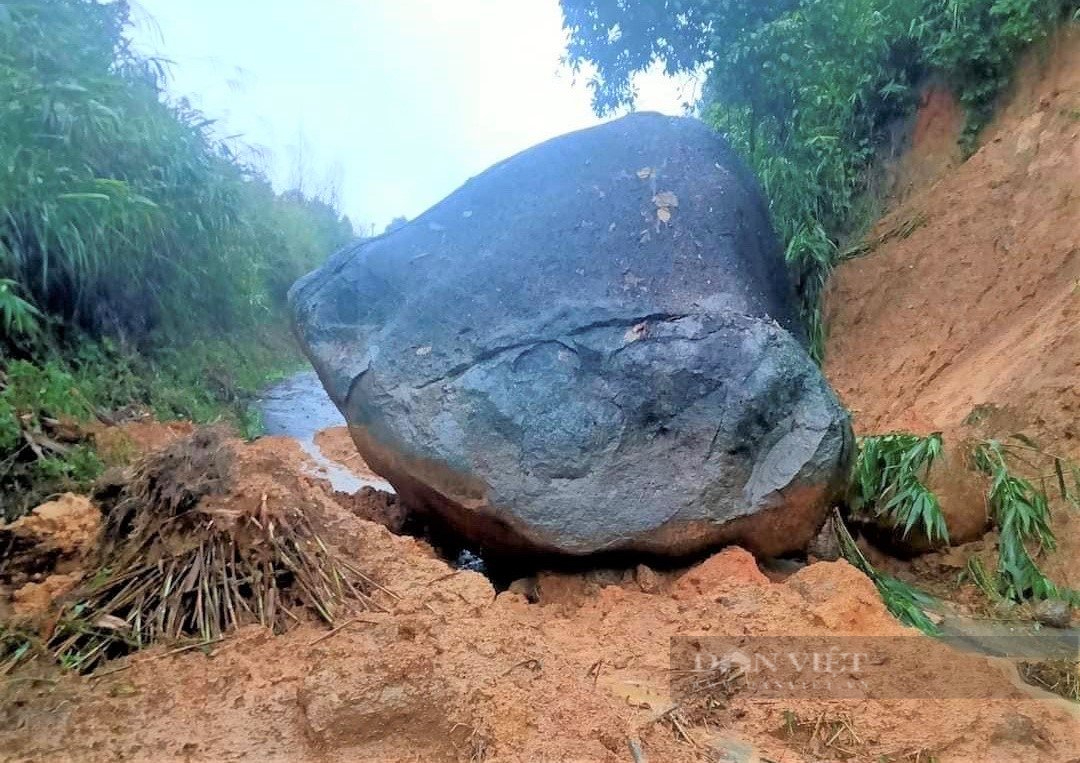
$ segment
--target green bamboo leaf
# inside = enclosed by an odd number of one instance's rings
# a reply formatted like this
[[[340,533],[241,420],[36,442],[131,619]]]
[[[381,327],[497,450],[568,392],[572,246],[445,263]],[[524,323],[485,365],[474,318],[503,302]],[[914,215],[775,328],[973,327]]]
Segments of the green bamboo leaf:
[[[107,202],[112,200],[110,196],[103,193],[85,192],[79,193],[67,193],[59,194],[56,198],[59,200],[74,200],[105,201]]]
[[[1057,477],[1059,492],[1063,500],[1069,500],[1069,493],[1065,479],[1063,462],[1060,458],[1056,457],[1053,460],[1056,477]]]

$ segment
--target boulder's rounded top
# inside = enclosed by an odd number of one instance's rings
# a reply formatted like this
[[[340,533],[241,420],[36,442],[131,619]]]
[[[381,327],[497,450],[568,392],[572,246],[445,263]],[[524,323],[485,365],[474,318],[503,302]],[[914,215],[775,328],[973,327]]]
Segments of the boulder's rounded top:
[[[448,522],[480,543],[503,549],[545,549],[574,554],[630,548],[672,554],[690,553],[719,542],[742,542],[763,554],[795,549],[814,536],[850,452],[847,418],[805,350],[788,275],[758,184],[719,135],[695,119],[638,113],[545,142],[489,168],[408,225],[336,255],[291,292],[299,335],[331,396],[343,411],[365,460],[394,485],[403,503]]]
[[[424,367],[423,374],[434,379],[473,357],[479,348],[518,342],[528,324],[527,335],[560,335],[605,321],[636,323],[647,316],[732,313],[774,321],[801,339],[790,281],[757,183],[722,138],[697,119],[638,113],[547,141],[491,167],[413,221],[391,233],[338,253],[320,270],[297,283],[290,295],[306,343],[320,342],[343,332],[350,342],[357,326],[379,327],[379,333],[426,337],[422,345],[392,349],[412,353],[401,361]],[[331,394],[340,404],[348,390],[332,387]],[[390,346],[365,339],[364,344],[389,350]]]

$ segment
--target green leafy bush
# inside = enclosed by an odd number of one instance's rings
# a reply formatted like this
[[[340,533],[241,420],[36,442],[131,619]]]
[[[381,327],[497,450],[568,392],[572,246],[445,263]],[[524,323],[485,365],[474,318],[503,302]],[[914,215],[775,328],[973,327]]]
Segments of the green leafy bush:
[[[939,13],[921,13],[914,21],[913,32],[922,44],[927,64],[947,75],[970,114],[966,138],[969,148],[978,131],[991,117],[995,100],[1003,87],[1008,83],[1017,57],[1025,48],[1044,37],[1076,4],[1059,0],[949,0],[937,4],[941,6]]]
[[[0,518],[11,519],[20,515],[50,492],[84,488],[101,473],[102,466],[92,447],[85,443],[61,443],[53,439],[47,430],[62,420],[86,421],[92,413],[91,407],[82,394],[74,377],[59,363],[49,362],[37,365],[23,360],[7,363],[6,370],[0,371]]]
[[[143,408],[165,419],[183,418],[198,422],[228,420],[249,435],[259,427],[248,403],[270,378],[302,362],[283,319],[288,285],[353,238],[351,225],[331,204],[293,192],[279,194],[225,142],[214,137],[213,123],[186,103],[167,99],[163,64],[135,53],[128,38],[129,6],[121,0],[14,0],[0,4],[0,359],[0,512],[13,517],[49,491],[82,487],[102,468],[88,442],[60,443],[52,436],[59,420],[85,422],[115,409]]]
[[[85,489],[103,469],[91,439],[56,444],[50,431],[67,422],[74,422],[76,432],[100,417],[109,420],[117,410],[124,416],[138,416],[148,412],[163,420],[186,420],[203,424],[228,422],[242,435],[251,437],[260,433],[261,423],[251,403],[268,382],[301,365],[302,360],[293,342],[277,329],[228,339],[200,340],[183,347],[159,350],[152,355],[133,351],[107,339],[54,350],[37,361],[9,361],[0,373],[0,516],[16,518],[52,492]]]
[[[853,494],[851,501],[853,510],[873,517],[889,525],[906,538],[912,529],[918,527],[931,543],[948,543],[948,530],[937,497],[925,484],[930,470],[942,451],[942,437],[939,432],[926,437],[902,433],[860,438],[860,446],[852,477]]]
[[[122,336],[141,345],[175,343],[209,332],[242,331],[269,319],[283,297],[283,285],[307,271],[351,237],[351,227],[330,205],[295,194],[279,196],[225,144],[213,138],[212,122],[186,104],[166,100],[162,64],[136,54],[125,35],[129,23],[127,3],[92,0],[6,2],[0,22],[0,188],[0,286],[0,320],[6,334],[25,333],[36,310],[96,336]]]

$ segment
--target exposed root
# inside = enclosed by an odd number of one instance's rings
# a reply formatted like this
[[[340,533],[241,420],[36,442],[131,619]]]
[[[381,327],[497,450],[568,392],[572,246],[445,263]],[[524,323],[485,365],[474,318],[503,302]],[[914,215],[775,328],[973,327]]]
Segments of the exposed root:
[[[779,734],[790,744],[801,751],[817,757],[824,757],[831,760],[845,760],[858,758],[865,743],[854,728],[853,716],[841,713],[831,717],[825,710],[812,719],[800,719],[793,711],[784,711],[784,723]]]
[[[679,698],[679,710],[691,723],[716,723],[722,720],[720,716],[728,709],[731,700],[746,684],[746,675],[741,665],[724,663],[709,670],[674,671],[672,675],[672,683],[676,694]]]

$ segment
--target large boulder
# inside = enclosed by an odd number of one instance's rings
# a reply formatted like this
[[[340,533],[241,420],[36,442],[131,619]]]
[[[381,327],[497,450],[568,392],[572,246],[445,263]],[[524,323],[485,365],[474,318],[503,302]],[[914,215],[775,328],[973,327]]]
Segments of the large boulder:
[[[300,339],[368,465],[392,483],[405,505],[433,516],[492,550],[582,553],[624,549],[679,555],[735,541],[765,555],[800,549],[813,537],[847,469],[852,440],[848,416],[810,358],[795,312],[792,288],[757,183],[721,138],[697,120],[638,114],[546,142],[491,168],[408,225],[340,252],[293,287],[290,296]]]

